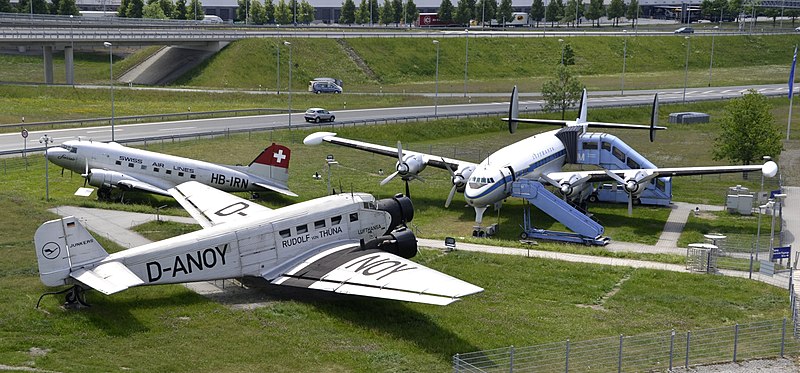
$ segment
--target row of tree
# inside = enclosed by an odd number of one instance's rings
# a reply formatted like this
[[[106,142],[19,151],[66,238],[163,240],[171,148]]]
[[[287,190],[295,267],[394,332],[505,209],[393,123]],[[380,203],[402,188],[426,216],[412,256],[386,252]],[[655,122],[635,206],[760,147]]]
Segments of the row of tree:
[[[389,24],[412,23],[417,20],[419,13],[416,5],[413,0],[407,0],[404,5],[403,0],[384,0],[383,5],[379,5],[377,0],[361,0],[357,8],[353,0],[345,0],[342,5],[340,17],[338,21],[341,24]]]
[[[53,0],[49,3],[44,0],[20,0],[16,7],[12,5],[9,0],[0,0],[0,12],[11,13],[17,12],[22,13],[47,14],[58,15],[72,15],[79,16],[80,12],[76,4],[75,0]]]
[[[173,4],[173,0],[148,0],[146,4],[143,0],[122,0],[117,12],[118,17],[137,18],[166,19],[193,20],[202,20],[205,14],[200,0],[190,0],[189,4],[184,0],[176,0]]]
[[[265,0],[263,3],[258,0],[238,0],[237,19],[248,24],[280,24],[309,23],[315,20],[315,8],[305,0],[303,0],[299,3],[295,0],[289,0],[288,4],[285,0],[279,0],[277,5],[273,4],[272,0]]]

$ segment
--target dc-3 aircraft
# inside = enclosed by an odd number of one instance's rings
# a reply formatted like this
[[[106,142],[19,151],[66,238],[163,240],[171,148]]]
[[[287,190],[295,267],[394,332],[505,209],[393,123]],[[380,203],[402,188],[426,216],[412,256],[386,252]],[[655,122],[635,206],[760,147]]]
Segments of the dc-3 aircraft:
[[[370,194],[352,193],[327,196],[274,210],[190,180],[167,191],[203,226],[202,230],[114,253],[109,255],[74,216],[46,222],[38,228],[34,236],[41,281],[48,286],[76,285],[67,290],[67,305],[85,304],[84,291],[89,287],[107,295],[135,286],[179,283],[250,276],[261,277],[274,284],[396,300],[446,305],[464,296],[481,292],[481,288],[407,260],[417,254],[416,236],[404,225],[413,219],[413,206],[410,198],[400,195],[378,201]]]
[[[645,168],[580,171],[562,171],[562,167],[568,162],[568,157],[576,152],[576,139],[587,133],[587,127],[637,129],[650,130],[650,140],[653,141],[655,131],[667,129],[656,125],[658,114],[658,96],[654,100],[650,126],[642,125],[587,121],[587,92],[583,91],[578,119],[572,121],[519,118],[519,100],[516,85],[512,92],[508,118],[502,118],[509,123],[509,131],[514,134],[518,123],[534,123],[558,125],[564,128],[534,135],[509,145],[491,154],[479,164],[435,155],[403,150],[399,141],[396,149],[360,141],[342,138],[331,132],[316,132],[304,138],[305,145],[316,145],[325,142],[397,158],[396,171],[381,181],[382,186],[398,176],[407,183],[429,166],[447,170],[451,175],[452,187],[445,203],[445,207],[449,206],[456,191],[463,190],[466,203],[474,208],[476,212],[474,236],[485,235],[481,226],[483,214],[490,205],[499,210],[503,201],[512,194],[512,183],[521,179],[533,180],[551,184],[567,197],[594,182],[615,181],[622,185],[629,196],[629,203],[644,190],[644,185],[659,177],[762,171],[766,176],[771,177],[777,173],[777,165],[772,161],[760,165],[659,168]]]
[[[298,196],[287,188],[290,151],[287,147],[274,143],[257,156],[248,166],[233,166],[223,165],[132,148],[113,142],[107,143],[88,140],[72,140],[64,142],[60,147],[54,147],[47,150],[46,157],[53,163],[71,171],[81,173],[88,184],[98,188],[98,198],[105,199],[110,197],[112,188],[118,188],[124,191],[133,190],[169,196],[168,189],[184,182],[193,180],[229,192],[254,192],[272,191],[291,196]]]

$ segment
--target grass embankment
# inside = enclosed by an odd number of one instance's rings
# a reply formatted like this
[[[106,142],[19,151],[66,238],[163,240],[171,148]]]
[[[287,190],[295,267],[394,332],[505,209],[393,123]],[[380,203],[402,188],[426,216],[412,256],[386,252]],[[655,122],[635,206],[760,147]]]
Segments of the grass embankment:
[[[430,38],[398,38],[349,39],[285,38],[292,41],[292,88],[295,92],[306,91],[308,80],[322,76],[332,76],[343,80],[345,92],[433,92],[436,73],[436,50]],[[620,90],[623,55],[626,63],[624,89],[651,89],[683,86],[687,48],[686,39],[680,36],[646,36],[631,34],[625,40],[618,36],[561,36],[575,51],[574,71],[589,89]],[[694,87],[785,82],[791,60],[792,47],[800,38],[795,34],[758,36],[726,35],[696,34],[691,37],[688,86]],[[561,45],[557,38],[471,38],[469,43],[468,92],[505,92],[516,83],[524,91],[539,91],[543,82],[550,79],[555,66],[560,63]],[[253,38],[234,42],[174,83],[183,86],[256,90],[262,89],[287,91],[289,84],[289,49],[282,45],[283,38]],[[464,92],[465,38],[439,38],[439,92]],[[76,82],[80,84],[106,84],[108,80],[107,54],[98,51],[94,53],[76,53]],[[0,56],[0,63],[4,68],[3,81],[40,82],[42,66],[39,57],[17,56]],[[149,47],[125,59],[115,59],[115,77],[155,51],[159,47]],[[55,82],[64,82],[63,55],[55,54]],[[712,42],[714,43],[713,72],[710,83],[708,77]],[[354,53],[364,63],[360,67],[347,53]],[[280,48],[280,74],[278,70],[278,48]]]

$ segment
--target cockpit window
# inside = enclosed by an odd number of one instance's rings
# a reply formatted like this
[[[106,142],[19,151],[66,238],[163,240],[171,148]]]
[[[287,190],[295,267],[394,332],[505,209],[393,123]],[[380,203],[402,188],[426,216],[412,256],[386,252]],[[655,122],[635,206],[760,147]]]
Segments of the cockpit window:
[[[69,145],[62,144],[61,147],[66,150],[67,150],[72,153],[77,153],[77,148]]]
[[[372,201],[368,201],[370,202],[363,202],[363,207],[366,209],[377,209],[377,207],[376,202]]]

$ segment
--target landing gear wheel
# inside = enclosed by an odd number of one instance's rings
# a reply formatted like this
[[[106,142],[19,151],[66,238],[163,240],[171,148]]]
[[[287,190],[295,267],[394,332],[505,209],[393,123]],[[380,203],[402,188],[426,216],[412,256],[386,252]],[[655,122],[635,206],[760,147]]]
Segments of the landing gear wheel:
[[[479,235],[479,231],[477,230],[473,230],[472,235],[474,237],[478,237]]]
[[[637,198],[634,198],[632,202],[633,202],[633,205],[640,206],[642,204],[641,199]]]
[[[478,237],[481,238],[487,237],[486,236],[486,232],[482,230],[478,232]]]
[[[98,199],[103,200],[109,200],[111,197],[111,189],[109,188],[102,187],[97,190]]]
[[[520,235],[520,237],[522,240],[526,240],[528,238],[528,234],[526,232],[522,232]]]
[[[588,201],[592,203],[596,203],[598,200],[598,199],[597,195],[593,194],[588,197]]]
[[[91,306],[85,301],[85,291],[81,286],[75,285],[66,293],[64,307],[67,308],[73,309]]]

